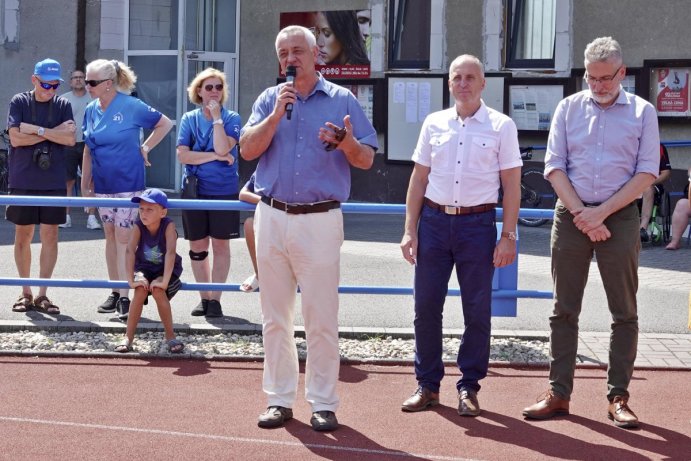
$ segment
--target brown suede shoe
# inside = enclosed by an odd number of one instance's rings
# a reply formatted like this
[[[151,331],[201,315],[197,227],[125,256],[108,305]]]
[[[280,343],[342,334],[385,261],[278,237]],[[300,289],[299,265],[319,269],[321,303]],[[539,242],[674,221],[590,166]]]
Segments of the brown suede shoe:
[[[557,415],[569,415],[569,401],[558,396],[552,390],[548,390],[539,397],[537,403],[524,409],[522,413],[524,417],[531,419],[547,419]]]
[[[622,396],[615,396],[613,400],[609,405],[608,410],[608,418],[613,421],[617,427],[626,428],[635,428],[639,426],[639,421],[636,415],[628,406],[628,397]]]
[[[401,410],[408,412],[415,412],[424,410],[428,408],[439,404],[439,394],[433,392],[427,388],[419,386],[415,392],[402,404]]]
[[[461,416],[466,416],[475,417],[480,415],[481,409],[478,401],[476,392],[468,390],[460,390],[458,397],[459,400],[458,413]]]

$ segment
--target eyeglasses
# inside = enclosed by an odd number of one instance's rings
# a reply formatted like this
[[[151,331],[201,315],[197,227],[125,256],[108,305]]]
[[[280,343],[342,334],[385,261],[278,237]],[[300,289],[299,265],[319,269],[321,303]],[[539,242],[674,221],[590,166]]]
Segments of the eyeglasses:
[[[621,65],[614,73],[613,75],[596,78],[589,76],[587,72],[584,75],[584,79],[589,85],[593,85],[596,83],[608,84],[612,82],[619,72],[623,65]]]
[[[103,79],[101,80],[85,80],[85,84],[89,86],[93,87],[97,86],[106,81],[110,80],[112,79]]]
[[[50,90],[51,89],[56,90],[60,85],[60,83],[51,84],[39,80],[39,83],[42,88],[46,90]]]
[[[208,84],[203,87],[206,91],[211,92],[214,88],[218,91],[222,91],[224,87],[224,85],[222,84],[218,84],[214,85],[210,84]]]

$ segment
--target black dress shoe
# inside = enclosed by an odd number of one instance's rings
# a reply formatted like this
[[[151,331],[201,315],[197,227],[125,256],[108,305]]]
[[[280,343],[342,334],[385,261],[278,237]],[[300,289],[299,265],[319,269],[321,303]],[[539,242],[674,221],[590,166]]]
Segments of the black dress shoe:
[[[209,300],[205,299],[202,299],[197,306],[195,306],[191,312],[192,317],[193,316],[205,316],[207,311],[208,305]]]
[[[272,406],[267,408],[267,410],[258,417],[258,426],[262,428],[272,428],[281,427],[287,421],[293,418],[293,414],[292,409],[279,406]]]
[[[475,417],[480,415],[481,409],[477,397],[477,393],[471,390],[466,390],[464,389],[459,392],[458,399],[459,399],[458,414],[461,416],[468,416]]]
[[[401,409],[402,411],[411,412],[415,412],[424,410],[428,408],[439,404],[439,394],[431,391],[431,390],[425,387],[419,386],[415,392],[402,404]]]
[[[209,300],[205,316],[209,318],[223,317],[222,307],[218,300]]]
[[[310,422],[314,430],[322,432],[325,431],[332,431],[338,429],[338,422],[335,413],[331,411],[319,411],[313,413]]]

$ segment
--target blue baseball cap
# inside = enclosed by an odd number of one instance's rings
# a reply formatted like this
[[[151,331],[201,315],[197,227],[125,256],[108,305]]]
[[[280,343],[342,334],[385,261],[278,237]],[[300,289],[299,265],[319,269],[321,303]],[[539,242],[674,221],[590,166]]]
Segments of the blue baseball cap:
[[[158,204],[164,208],[167,208],[168,203],[168,199],[166,194],[160,190],[155,188],[151,188],[144,191],[141,196],[131,198],[131,201],[135,203],[139,203],[143,201],[150,203]]]
[[[52,81],[57,80],[61,82],[65,81],[60,77],[61,71],[61,67],[59,62],[55,60],[48,58],[35,64],[34,74],[38,77],[43,81]]]

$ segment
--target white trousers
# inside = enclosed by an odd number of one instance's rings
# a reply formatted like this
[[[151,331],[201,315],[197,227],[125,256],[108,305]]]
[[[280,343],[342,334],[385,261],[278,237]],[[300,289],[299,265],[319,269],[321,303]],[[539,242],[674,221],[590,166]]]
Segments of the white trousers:
[[[305,396],[314,411],[336,411],[339,403],[336,391],[340,362],[338,343],[338,288],[340,276],[340,251],[343,241],[343,217],[340,209],[334,209],[327,212],[295,215],[285,213],[259,201],[254,219],[258,269],[261,281],[260,294],[263,322],[264,363],[263,388],[268,397],[268,406],[280,406],[292,408],[297,395],[298,375],[298,357],[294,337],[294,317],[297,286],[300,287],[307,345],[307,357],[305,381]]]

